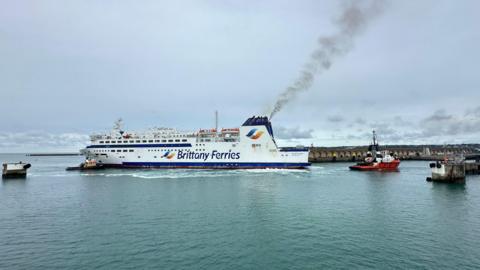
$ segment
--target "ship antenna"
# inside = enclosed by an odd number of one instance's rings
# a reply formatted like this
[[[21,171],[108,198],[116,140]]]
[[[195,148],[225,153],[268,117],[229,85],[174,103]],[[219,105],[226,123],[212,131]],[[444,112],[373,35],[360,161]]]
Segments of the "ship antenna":
[[[216,109],[215,114],[215,133],[217,137],[218,131],[218,112]]]
[[[115,121],[113,129],[115,130],[113,131],[119,131],[117,132],[123,133],[122,129],[123,127],[123,122],[122,118],[120,118],[116,121]]]
[[[379,151],[379,149],[377,139],[376,132],[374,129],[372,133],[373,134],[372,143],[372,148],[375,152],[378,151]]]

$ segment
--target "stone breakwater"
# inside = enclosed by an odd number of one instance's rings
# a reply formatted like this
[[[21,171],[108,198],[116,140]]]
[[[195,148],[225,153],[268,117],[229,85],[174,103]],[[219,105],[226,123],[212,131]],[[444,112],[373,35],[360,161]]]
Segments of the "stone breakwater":
[[[466,144],[462,145],[390,145],[382,146],[381,149],[389,150],[389,151],[402,160],[442,160],[445,156],[460,155],[466,155],[478,153],[480,145],[476,144]],[[342,146],[340,147],[310,147],[309,162],[315,163],[322,162],[353,162],[365,159],[368,150],[368,146]]]

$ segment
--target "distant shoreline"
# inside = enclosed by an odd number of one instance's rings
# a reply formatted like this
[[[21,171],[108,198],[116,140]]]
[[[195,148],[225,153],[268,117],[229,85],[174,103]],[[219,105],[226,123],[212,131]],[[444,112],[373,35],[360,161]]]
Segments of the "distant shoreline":
[[[27,153],[26,156],[78,156],[83,155],[80,153]]]

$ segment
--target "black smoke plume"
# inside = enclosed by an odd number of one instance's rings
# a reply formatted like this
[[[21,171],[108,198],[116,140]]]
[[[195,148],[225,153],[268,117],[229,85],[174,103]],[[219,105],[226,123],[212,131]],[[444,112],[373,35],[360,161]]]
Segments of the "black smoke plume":
[[[292,100],[301,92],[308,90],[312,85],[316,76],[329,69],[332,65],[334,60],[338,57],[347,54],[353,47],[353,40],[367,27],[371,20],[378,16],[383,11],[384,5],[384,1],[380,0],[351,0],[343,3],[341,14],[335,21],[338,30],[333,35],[320,37],[318,40],[318,48],[312,53],[310,58],[305,65],[298,78],[283,92],[279,95],[270,115],[270,119],[277,113],[282,110],[284,106]]]

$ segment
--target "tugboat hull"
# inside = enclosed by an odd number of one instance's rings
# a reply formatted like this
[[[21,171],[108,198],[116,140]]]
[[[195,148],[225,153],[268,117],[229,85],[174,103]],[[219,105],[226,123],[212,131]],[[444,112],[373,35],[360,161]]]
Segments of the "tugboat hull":
[[[66,171],[85,171],[100,170],[105,169],[105,166],[97,164],[94,166],[86,166],[83,164],[79,165],[81,166],[68,167],[67,166]]]
[[[400,162],[399,160],[394,160],[391,162],[383,162],[368,164],[359,164],[348,167],[352,170],[363,171],[394,171],[398,169]]]

